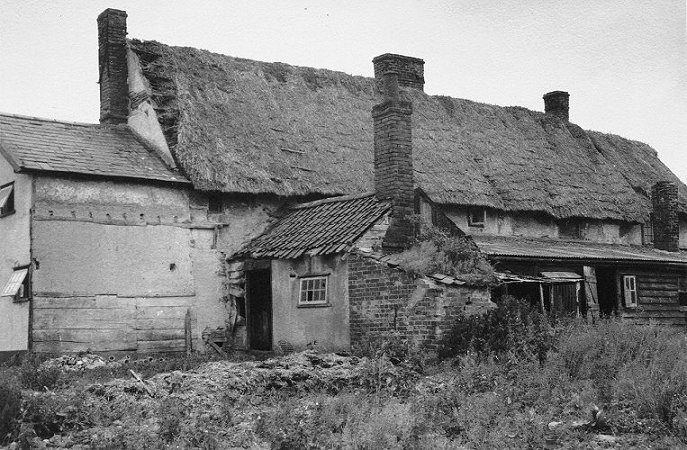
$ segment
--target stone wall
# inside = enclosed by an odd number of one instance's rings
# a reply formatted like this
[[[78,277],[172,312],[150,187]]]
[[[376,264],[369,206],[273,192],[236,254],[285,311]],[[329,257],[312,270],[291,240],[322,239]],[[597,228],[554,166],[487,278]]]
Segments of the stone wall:
[[[415,278],[404,272],[360,255],[351,254],[348,260],[348,281],[350,316],[351,345],[361,343],[369,333],[397,333],[417,345],[423,345],[435,350],[441,338],[452,328],[455,318],[463,314],[472,315],[496,306],[490,300],[489,289],[475,287],[442,285],[426,279]]]

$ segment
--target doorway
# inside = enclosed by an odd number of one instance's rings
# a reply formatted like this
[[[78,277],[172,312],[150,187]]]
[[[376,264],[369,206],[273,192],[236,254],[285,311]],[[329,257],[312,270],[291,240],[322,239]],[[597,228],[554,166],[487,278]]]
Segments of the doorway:
[[[272,304],[271,269],[262,269],[260,270],[251,270],[246,272],[246,304],[247,324],[248,344],[249,348],[257,350],[272,350]]]
[[[617,295],[616,270],[611,268],[597,267],[596,270],[596,278],[599,308],[599,313],[601,317],[607,317],[617,313]]]

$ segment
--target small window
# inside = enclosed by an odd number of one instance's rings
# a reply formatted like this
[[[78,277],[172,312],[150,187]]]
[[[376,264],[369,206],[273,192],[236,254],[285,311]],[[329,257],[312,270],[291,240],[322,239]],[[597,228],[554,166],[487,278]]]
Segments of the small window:
[[[300,278],[300,283],[299,305],[319,305],[327,303],[327,276],[319,276],[317,277]]]
[[[23,267],[21,268],[16,268],[5,286],[0,296],[5,297],[13,297],[16,302],[26,301],[30,298],[29,269],[28,267]]]
[[[625,304],[626,307],[636,307],[638,304],[638,298],[636,280],[636,276],[632,275],[624,275],[623,278],[623,292]]]
[[[641,226],[642,234],[642,241],[643,245],[648,245],[653,244],[654,240],[654,233],[653,228],[654,216],[652,212],[648,221]]]
[[[214,214],[223,213],[223,200],[221,194],[209,194],[208,197],[208,213]]]
[[[11,214],[15,212],[14,205],[14,182],[0,186],[0,218]]]
[[[559,236],[562,238],[580,240],[578,239],[582,239],[582,223],[578,220],[570,219],[566,220],[559,224]]]
[[[474,227],[484,227],[486,219],[486,208],[470,208],[468,212],[468,225]]]
[[[679,302],[680,306],[687,307],[687,275],[681,275],[678,280],[678,288]]]

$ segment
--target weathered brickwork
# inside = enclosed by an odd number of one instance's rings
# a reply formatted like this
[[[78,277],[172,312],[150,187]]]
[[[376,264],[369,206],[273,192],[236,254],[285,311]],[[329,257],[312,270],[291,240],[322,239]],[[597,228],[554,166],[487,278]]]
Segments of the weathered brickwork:
[[[374,75],[376,80],[381,81],[384,73],[390,71],[396,71],[399,75],[399,83],[401,86],[424,90],[424,62],[422,59],[393,54],[384,54],[373,58],[374,70]]]
[[[113,9],[107,9],[98,16],[99,46],[100,119],[100,123],[118,124],[127,122],[128,110],[128,88],[127,79],[128,75],[126,47],[126,12]]]
[[[654,219],[654,244],[655,248],[672,252],[679,252],[679,235],[680,233],[678,211],[678,188],[676,183],[667,181],[662,181],[656,183],[652,188],[652,199]]]
[[[545,113],[549,115],[555,116],[565,121],[569,121],[569,93],[562,91],[555,91],[547,93],[543,97],[545,104]]]
[[[433,349],[437,347],[440,340],[451,328],[456,318],[463,314],[469,315],[485,311],[495,305],[490,300],[489,290],[483,288],[459,286],[446,286],[415,278],[400,270],[391,268],[384,264],[357,254],[351,254],[348,260],[349,274],[348,278],[351,344],[355,345],[363,340],[368,333],[396,332],[416,345]]]

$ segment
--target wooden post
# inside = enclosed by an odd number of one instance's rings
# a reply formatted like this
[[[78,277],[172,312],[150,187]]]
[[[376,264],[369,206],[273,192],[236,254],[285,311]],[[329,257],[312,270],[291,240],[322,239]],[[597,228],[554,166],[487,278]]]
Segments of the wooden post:
[[[192,354],[192,338],[191,317],[191,313],[189,307],[186,312],[185,319],[185,341],[186,355],[189,356]]]
[[[540,282],[539,284],[540,296],[540,304],[542,312],[542,314],[546,314],[544,299],[544,296],[543,283]]]

